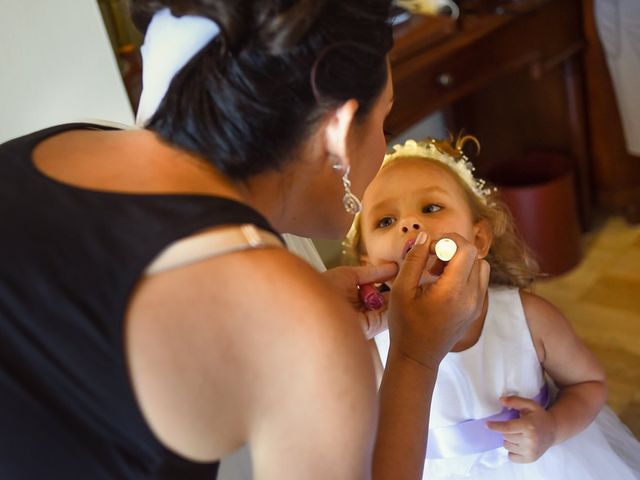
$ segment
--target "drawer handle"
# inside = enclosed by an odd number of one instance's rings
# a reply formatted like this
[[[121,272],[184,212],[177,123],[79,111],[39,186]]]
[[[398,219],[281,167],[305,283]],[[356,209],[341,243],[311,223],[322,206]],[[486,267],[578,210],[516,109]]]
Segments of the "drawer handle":
[[[444,72],[446,73],[437,74],[436,80],[437,84],[443,87],[448,87],[454,84],[454,78],[452,74]]]

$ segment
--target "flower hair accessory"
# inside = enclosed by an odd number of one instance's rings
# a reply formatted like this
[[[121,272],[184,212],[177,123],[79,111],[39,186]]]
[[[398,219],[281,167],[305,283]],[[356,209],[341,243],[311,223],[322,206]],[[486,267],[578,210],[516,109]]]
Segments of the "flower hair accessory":
[[[462,146],[468,141],[474,141],[479,151],[479,144],[475,137],[469,136],[459,137],[454,146],[446,142],[429,139],[422,141],[408,140],[403,144],[398,144],[393,147],[393,152],[386,154],[382,164],[381,169],[400,158],[413,157],[425,158],[437,161],[446,165],[471,189],[485,205],[487,202],[487,196],[491,194],[493,189],[486,186],[486,182],[482,179],[476,178],[473,174],[475,168],[466,155],[462,152]]]
[[[169,8],[164,8],[155,13],[147,29],[141,51],[143,62],[143,72],[142,77],[143,87],[138,108],[136,122],[139,126],[144,126],[155,113],[164,98],[175,75],[214,38],[218,35],[220,30],[217,24],[208,18],[190,15],[178,17],[173,16]]]

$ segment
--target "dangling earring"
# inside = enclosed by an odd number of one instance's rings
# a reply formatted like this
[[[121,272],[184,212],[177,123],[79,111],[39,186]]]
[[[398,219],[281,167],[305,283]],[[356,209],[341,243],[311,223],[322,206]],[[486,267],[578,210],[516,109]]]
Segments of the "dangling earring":
[[[350,171],[350,167],[347,167],[342,177],[343,184],[345,193],[343,197],[343,204],[346,212],[350,214],[354,215],[360,212],[362,208],[361,201],[350,191],[351,182],[348,177]],[[343,165],[339,164],[334,164],[333,167],[335,170],[339,171],[344,169]]]

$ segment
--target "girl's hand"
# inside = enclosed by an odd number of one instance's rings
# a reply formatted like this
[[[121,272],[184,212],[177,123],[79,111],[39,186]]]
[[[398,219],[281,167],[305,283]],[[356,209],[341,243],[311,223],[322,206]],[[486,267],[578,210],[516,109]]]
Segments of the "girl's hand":
[[[324,278],[338,291],[339,295],[346,299],[351,305],[361,325],[367,339],[371,339],[379,333],[387,329],[387,308],[389,295],[388,291],[382,294],[385,298],[385,302],[382,308],[375,310],[367,310],[362,303],[359,294],[358,285],[374,283],[382,283],[391,279],[398,273],[398,268],[395,262],[383,265],[369,266],[342,266],[333,268],[323,273]]]
[[[417,237],[416,242],[407,255],[393,284],[390,297],[389,310],[389,326],[392,350],[430,368],[436,367],[466,330],[470,323],[481,314],[489,279],[489,265],[485,260],[479,259],[476,247],[459,235],[451,233],[446,235],[457,243],[458,250],[455,256],[448,262],[441,275],[431,283],[420,284],[429,256],[430,244],[428,236],[422,231]]]
[[[508,421],[487,421],[487,427],[492,430],[503,434],[504,440],[504,448],[509,451],[509,459],[516,463],[528,463],[533,462],[539,458],[554,444],[556,427],[554,417],[535,401],[517,396],[509,396],[500,398],[502,404],[508,408],[519,410],[520,418]]]

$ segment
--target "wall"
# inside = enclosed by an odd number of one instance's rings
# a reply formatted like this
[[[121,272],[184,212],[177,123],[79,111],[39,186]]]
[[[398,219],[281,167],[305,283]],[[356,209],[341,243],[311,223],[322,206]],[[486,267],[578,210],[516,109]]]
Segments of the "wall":
[[[50,125],[87,119],[100,119],[133,124],[133,115],[100,13],[97,2],[82,0],[0,0],[0,97],[0,142]]]

